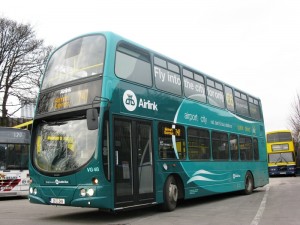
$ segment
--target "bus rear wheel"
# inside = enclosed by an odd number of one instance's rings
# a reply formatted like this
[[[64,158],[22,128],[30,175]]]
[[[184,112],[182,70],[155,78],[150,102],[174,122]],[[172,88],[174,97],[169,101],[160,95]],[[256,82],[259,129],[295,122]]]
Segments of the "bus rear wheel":
[[[165,211],[172,211],[176,208],[177,204],[178,196],[178,188],[176,180],[174,177],[175,176],[169,176],[166,181],[164,187],[164,191],[163,193],[164,197],[164,201],[162,205],[162,209]]]
[[[248,195],[252,193],[254,188],[254,180],[252,175],[248,170],[245,176],[245,187],[243,193],[247,195]]]

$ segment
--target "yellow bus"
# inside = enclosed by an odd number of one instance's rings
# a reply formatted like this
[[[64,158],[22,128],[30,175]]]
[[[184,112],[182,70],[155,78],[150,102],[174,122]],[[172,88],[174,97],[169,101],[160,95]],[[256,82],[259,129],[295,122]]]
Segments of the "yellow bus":
[[[280,130],[267,133],[267,145],[269,176],[280,175],[296,175],[296,166],[295,147],[291,132],[292,131],[286,130]]]
[[[15,128],[22,129],[31,130],[33,120],[29,120],[31,121],[28,121],[24,123],[17,125],[12,128]]]

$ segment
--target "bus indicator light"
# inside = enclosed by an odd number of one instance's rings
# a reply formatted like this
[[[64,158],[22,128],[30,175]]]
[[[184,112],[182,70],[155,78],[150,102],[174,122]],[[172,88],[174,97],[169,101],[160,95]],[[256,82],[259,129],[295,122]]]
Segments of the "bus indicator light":
[[[97,178],[93,178],[92,181],[93,184],[96,185],[100,182],[99,181]]]

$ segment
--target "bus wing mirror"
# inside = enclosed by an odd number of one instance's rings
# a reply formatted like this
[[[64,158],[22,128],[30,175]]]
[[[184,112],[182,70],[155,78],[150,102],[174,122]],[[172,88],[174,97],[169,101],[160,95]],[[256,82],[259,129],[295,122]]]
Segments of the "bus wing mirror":
[[[98,112],[96,108],[91,108],[93,109],[88,109],[86,113],[87,123],[88,130],[94,130],[98,129]]]

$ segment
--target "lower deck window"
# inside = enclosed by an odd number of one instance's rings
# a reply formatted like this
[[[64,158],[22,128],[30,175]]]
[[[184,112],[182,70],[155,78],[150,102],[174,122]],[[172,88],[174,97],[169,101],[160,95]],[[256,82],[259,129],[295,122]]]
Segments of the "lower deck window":
[[[174,125],[166,123],[160,123],[159,126],[159,155],[161,159],[185,159],[186,157],[186,153],[185,136],[184,127],[182,126]]]
[[[253,160],[253,156],[252,143],[252,139],[250,137],[240,136],[239,140],[240,152],[240,159],[243,160]]]
[[[231,134],[230,137],[230,150],[231,160],[233,161],[237,161],[239,158],[238,143],[238,136],[234,134]]]
[[[210,143],[209,132],[208,130],[192,128],[188,128],[188,151],[189,159],[194,160],[205,160],[210,159]]]
[[[228,142],[228,136],[226,133],[216,132],[212,132],[212,143],[213,159],[222,160],[227,160],[229,159]]]

